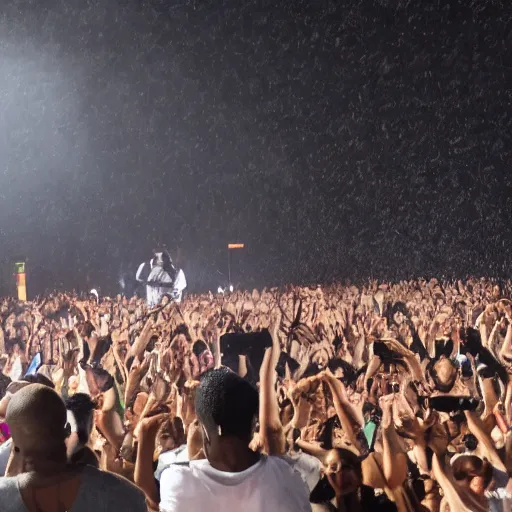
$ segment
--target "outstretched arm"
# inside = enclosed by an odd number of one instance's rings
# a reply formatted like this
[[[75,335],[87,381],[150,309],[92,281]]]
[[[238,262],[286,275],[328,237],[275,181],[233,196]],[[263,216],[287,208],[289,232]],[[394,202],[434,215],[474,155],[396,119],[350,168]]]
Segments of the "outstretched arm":
[[[278,403],[276,389],[276,373],[275,369],[280,355],[280,350],[277,332],[281,317],[274,319],[274,324],[272,327],[272,347],[266,350],[260,372],[260,408],[259,412],[260,430],[260,435],[265,452],[271,455],[282,455],[285,450],[285,443],[284,432],[279,415]],[[274,325],[277,321],[277,327]]]
[[[151,315],[147,320],[139,336],[131,348],[127,355],[127,359],[132,356],[137,358],[142,359],[142,355],[151,338],[151,337],[155,323],[153,318]]]
[[[383,468],[384,474],[387,484],[390,489],[395,489],[401,486],[407,477],[407,456],[401,448],[395,428],[393,424],[392,409],[394,399],[394,395],[388,395],[380,398],[380,404],[383,414],[381,424],[382,432],[383,454]]]
[[[304,452],[317,458],[321,463],[325,465],[327,456],[329,451],[324,449],[319,445],[298,439],[295,444]]]
[[[494,467],[501,471],[506,472],[506,468],[498,453],[490,436],[486,433],[481,419],[472,411],[465,411],[468,427],[471,432],[478,440],[484,448],[486,452],[486,456]]]
[[[448,471],[443,455],[438,454],[434,454],[432,461],[432,471],[434,477],[443,491],[445,498],[449,504],[450,510],[464,512],[472,512],[465,504],[461,498],[457,489]]]
[[[347,434],[350,440],[359,452],[361,454],[365,451],[364,446],[363,447],[357,434],[364,425],[364,420],[362,415],[362,411],[353,406],[348,399],[344,385],[328,370],[322,373],[322,377],[324,381],[330,388],[333,398],[335,409],[343,429]]]
[[[143,420],[141,424],[139,440],[134,476],[135,483],[145,494],[147,502],[151,509],[158,510],[159,506],[160,498],[153,474],[153,456],[155,449],[156,440],[156,435],[160,426],[166,418],[168,414],[163,414]]]

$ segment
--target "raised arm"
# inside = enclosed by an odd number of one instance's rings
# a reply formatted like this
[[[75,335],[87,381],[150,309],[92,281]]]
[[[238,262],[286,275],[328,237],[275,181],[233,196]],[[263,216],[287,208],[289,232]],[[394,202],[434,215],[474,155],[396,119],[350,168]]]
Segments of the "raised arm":
[[[477,438],[479,442],[485,449],[487,458],[495,468],[506,473],[506,468],[494,445],[492,438],[486,433],[481,419],[472,411],[465,411],[468,427],[472,434]]]
[[[333,396],[334,406],[342,427],[347,434],[350,440],[359,452],[361,454],[365,452],[365,447],[361,445],[360,439],[358,435],[364,424],[364,420],[362,415],[362,411],[353,406],[348,399],[344,385],[328,370],[322,373],[322,378],[329,387]]]
[[[383,466],[384,476],[390,489],[395,489],[401,486],[407,478],[407,456],[403,451],[400,445],[396,431],[393,422],[392,408],[394,399],[394,395],[386,395],[380,399],[379,403],[383,414],[381,423],[382,433],[383,455]]]
[[[139,433],[140,431],[134,475],[134,479],[135,483],[144,493],[149,506],[153,510],[158,510],[160,501],[159,491],[156,485],[153,470],[153,458],[156,442],[156,436],[159,428],[168,416],[167,414],[161,414],[153,417],[144,419],[141,423]]]
[[[304,452],[317,458],[321,463],[325,465],[327,456],[330,451],[323,449],[320,445],[312,443],[298,439],[295,444]]]
[[[127,358],[131,356],[141,358],[142,355],[151,338],[153,326],[154,326],[154,320],[151,315],[147,320],[139,336],[136,340],[128,353]]]
[[[443,455],[435,453],[432,460],[432,471],[434,477],[443,491],[444,496],[448,503],[451,511],[464,512],[484,512],[485,509],[475,503],[476,508],[468,508],[459,494],[459,490],[454,481],[450,471],[445,462]]]
[[[262,365],[260,369],[260,407],[259,411],[260,435],[265,452],[271,455],[282,455],[285,450],[284,430],[280,420],[276,388],[276,373],[275,369],[280,355],[280,350],[278,338],[276,331],[279,327],[281,316],[275,320],[272,328],[272,348],[268,348],[265,353]]]

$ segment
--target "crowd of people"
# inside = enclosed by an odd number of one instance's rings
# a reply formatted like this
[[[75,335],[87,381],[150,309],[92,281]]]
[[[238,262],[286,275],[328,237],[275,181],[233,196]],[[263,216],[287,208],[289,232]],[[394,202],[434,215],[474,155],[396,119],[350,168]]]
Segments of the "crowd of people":
[[[0,476],[0,511],[16,512],[111,511],[199,511],[242,510],[252,512],[351,511],[450,512],[512,511],[512,498],[512,282],[474,279],[446,283],[434,279],[391,283],[368,282],[365,286],[335,285],[187,296],[179,304],[166,294],[158,305],[149,305],[142,298],[82,298],[60,293],[30,302],[3,299],[0,304]]]

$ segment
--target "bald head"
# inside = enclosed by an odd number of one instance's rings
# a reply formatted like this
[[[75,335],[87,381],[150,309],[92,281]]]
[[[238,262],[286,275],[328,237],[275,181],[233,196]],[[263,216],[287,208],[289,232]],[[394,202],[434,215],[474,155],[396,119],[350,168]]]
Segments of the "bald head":
[[[63,447],[67,434],[65,427],[67,420],[67,413],[64,403],[56,392],[47,386],[36,384],[30,384],[14,394],[8,405],[6,418],[10,428],[14,444],[22,453],[29,454],[50,452]]]
[[[451,360],[447,358],[443,357],[435,363],[434,368],[437,386],[443,391],[449,391],[454,385],[458,375],[457,369]]]

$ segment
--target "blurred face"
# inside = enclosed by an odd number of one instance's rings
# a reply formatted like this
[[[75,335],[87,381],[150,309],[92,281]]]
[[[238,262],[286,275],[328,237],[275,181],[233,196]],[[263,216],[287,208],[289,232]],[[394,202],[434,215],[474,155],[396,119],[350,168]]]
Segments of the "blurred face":
[[[404,322],[405,318],[402,312],[398,311],[394,314],[394,320],[397,325],[401,325]]]
[[[329,359],[329,355],[325,349],[322,349],[318,351],[312,356],[312,362],[316,364],[322,368],[326,368]]]
[[[326,459],[326,474],[331,485],[338,495],[344,495],[350,494],[356,491],[362,484],[361,480],[358,474],[356,466],[355,468],[350,460],[344,460],[341,455],[337,450],[331,450]]]
[[[68,383],[69,391],[73,393],[74,393],[77,391],[79,382],[76,376],[71,376],[69,379]]]
[[[179,432],[174,429],[172,424],[170,420],[166,420],[161,427],[157,435],[157,440],[156,438],[157,445],[161,447],[162,452],[169,451],[179,447],[183,441],[184,433],[181,428]]]
[[[485,494],[486,489],[484,477],[478,476],[472,478],[469,484],[469,488],[471,492],[480,497],[484,496]]]
[[[344,372],[342,368],[340,367],[338,368],[336,368],[333,374],[336,378],[341,379],[344,377]]]
[[[19,336],[21,340],[26,341],[28,340],[29,336],[29,334],[28,327],[24,325],[19,330],[18,336]]]

